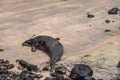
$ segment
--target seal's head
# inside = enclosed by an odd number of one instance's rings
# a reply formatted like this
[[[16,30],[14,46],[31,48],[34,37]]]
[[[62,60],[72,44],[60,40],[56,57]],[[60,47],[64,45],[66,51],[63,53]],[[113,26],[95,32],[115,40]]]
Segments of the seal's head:
[[[33,41],[34,40],[30,39],[25,41],[22,43],[22,46],[27,46],[31,47],[31,51],[34,52],[36,51],[36,49],[34,45],[33,46]]]
[[[38,49],[39,44],[37,40],[31,39],[27,40],[22,43],[22,46],[27,46],[31,47],[31,51],[34,52],[36,52],[36,49]]]
[[[22,43],[22,46],[30,46],[31,47],[34,41],[34,36],[36,35],[34,35],[29,39],[27,40]]]

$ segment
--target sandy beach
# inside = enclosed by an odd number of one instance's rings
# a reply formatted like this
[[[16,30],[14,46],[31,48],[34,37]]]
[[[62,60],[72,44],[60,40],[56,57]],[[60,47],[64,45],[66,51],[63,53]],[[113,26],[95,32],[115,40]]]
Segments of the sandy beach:
[[[38,36],[39,35],[46,35],[51,36],[55,38],[59,37],[60,38],[60,42],[63,44],[64,48],[64,54],[62,58],[58,63],[65,63],[69,61],[73,64],[78,63],[84,63],[90,65],[92,69],[93,67],[94,73],[94,77],[97,79],[103,78],[104,80],[108,80],[112,79],[117,75],[115,74],[120,74],[120,72],[116,67],[117,64],[120,60],[120,15],[110,15],[107,13],[111,8],[116,7],[120,8],[120,1],[118,0],[89,0],[91,1],[85,0],[66,0],[68,1],[60,0],[4,0],[0,1],[0,48],[5,50],[2,52],[0,52],[0,58],[3,59],[7,59],[11,61],[12,63],[16,64],[15,60],[18,59],[22,59],[34,64],[37,64],[41,69],[43,66],[42,64],[46,63],[49,59],[49,57],[43,52],[39,50],[34,53],[33,53],[29,47],[24,47],[20,44],[26,40],[30,38],[34,35]],[[88,18],[87,15],[88,12],[94,15],[96,17],[92,18]],[[110,23],[106,24],[105,20],[110,20]],[[106,28],[110,30],[110,32],[105,32]],[[87,57],[84,55],[88,55]]]

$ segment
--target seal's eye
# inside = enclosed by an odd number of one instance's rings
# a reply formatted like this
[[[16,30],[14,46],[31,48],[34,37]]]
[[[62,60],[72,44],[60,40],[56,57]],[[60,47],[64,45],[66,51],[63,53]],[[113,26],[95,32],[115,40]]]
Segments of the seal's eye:
[[[39,43],[36,43],[35,46],[39,46]]]
[[[40,41],[39,42],[40,45],[45,45],[45,41],[42,40]]]
[[[28,44],[32,44],[32,41],[29,40],[25,42]]]

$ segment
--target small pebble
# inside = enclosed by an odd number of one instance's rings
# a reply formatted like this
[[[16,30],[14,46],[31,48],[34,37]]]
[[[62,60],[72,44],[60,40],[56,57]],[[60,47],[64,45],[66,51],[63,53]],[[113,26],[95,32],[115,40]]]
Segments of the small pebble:
[[[87,13],[87,17],[90,18],[94,18],[94,15],[93,15],[89,13]]]
[[[105,32],[111,32],[111,30],[107,29],[106,28]]]
[[[109,22],[110,24],[110,20],[107,19],[107,20],[104,21],[108,24]]]

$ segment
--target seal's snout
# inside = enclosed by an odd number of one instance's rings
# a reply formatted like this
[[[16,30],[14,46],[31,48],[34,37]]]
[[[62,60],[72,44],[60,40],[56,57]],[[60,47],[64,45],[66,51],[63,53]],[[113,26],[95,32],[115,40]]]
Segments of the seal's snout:
[[[22,46],[27,46],[29,44],[25,43],[22,43]]]
[[[22,45],[23,46],[31,46],[32,45],[32,41],[31,40],[27,40],[23,42]]]
[[[29,46],[28,42],[24,42],[23,41],[22,46]]]

